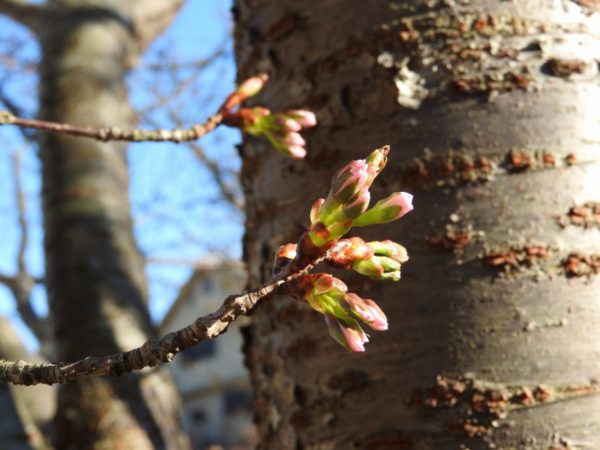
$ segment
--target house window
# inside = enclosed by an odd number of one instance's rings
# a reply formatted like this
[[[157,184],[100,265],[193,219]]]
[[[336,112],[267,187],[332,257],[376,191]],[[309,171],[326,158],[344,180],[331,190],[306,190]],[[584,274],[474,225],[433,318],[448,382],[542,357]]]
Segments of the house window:
[[[215,283],[213,279],[211,278],[205,278],[202,282],[201,288],[203,293],[205,294],[209,294],[213,292],[215,288]]]
[[[252,400],[250,394],[247,390],[237,390],[226,393],[224,399],[225,406],[225,410],[227,415],[233,414],[241,412],[249,412],[253,410]]]

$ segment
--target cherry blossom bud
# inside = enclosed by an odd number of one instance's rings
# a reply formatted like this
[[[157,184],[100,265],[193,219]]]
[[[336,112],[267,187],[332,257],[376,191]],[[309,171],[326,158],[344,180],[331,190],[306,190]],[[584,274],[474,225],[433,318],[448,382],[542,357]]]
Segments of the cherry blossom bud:
[[[399,244],[390,240],[385,240],[383,241],[376,241],[368,242],[367,244],[373,251],[375,255],[380,256],[386,256],[391,257],[397,261],[401,264],[409,260],[408,254],[406,248]]]
[[[350,229],[352,225],[352,220],[347,220],[343,221],[333,222],[331,225],[327,226],[319,222],[312,226],[308,234],[313,244],[317,247],[321,247],[333,241],[338,239],[347,233]]]
[[[228,97],[220,108],[221,113],[229,113],[234,108],[249,98],[259,93],[264,86],[269,77],[265,74],[260,74],[260,75],[252,77],[246,80],[239,85],[235,92],[228,96]]]
[[[356,321],[349,322],[343,322],[331,315],[325,315],[326,321],[330,335],[341,345],[347,349],[354,352],[365,352],[364,344],[370,341],[368,337]]]
[[[283,142],[287,145],[290,146],[300,146],[302,147],[306,145],[306,142],[299,133],[295,132],[290,132],[285,135]]]
[[[347,203],[352,201],[362,192],[369,187],[368,182],[369,177],[368,166],[365,160],[354,160],[338,171],[333,177],[331,185],[330,196],[341,203]]]
[[[297,132],[302,129],[302,125],[297,121],[284,116],[282,117],[278,117],[275,123],[282,128],[284,132]]]
[[[315,280],[313,284],[313,289],[312,294],[319,295],[328,292],[335,295],[340,294],[347,292],[347,286],[339,279],[329,274],[318,274],[319,275]]]
[[[311,224],[316,224],[319,220],[319,216],[321,207],[325,201],[325,199],[323,198],[318,198],[313,204],[310,213],[310,220]]]
[[[345,302],[353,313],[360,319],[366,323],[375,330],[381,331],[389,329],[386,316],[376,303],[370,299],[363,299],[356,294],[352,293],[347,293],[344,297]]]
[[[261,91],[268,79],[268,74],[260,74],[260,75],[252,77],[248,79],[241,83],[237,89],[237,92],[244,97],[244,100],[257,94]]]
[[[277,275],[296,257],[297,251],[297,244],[292,243],[288,243],[280,247],[277,253],[273,267],[273,275]]]
[[[403,192],[397,192],[384,199],[379,201],[370,209],[353,221],[353,226],[363,226],[387,223],[399,219],[413,209],[412,200],[413,196],[411,194]]]
[[[307,128],[316,126],[317,122],[316,116],[313,112],[305,110],[289,110],[286,114],[294,120],[298,122],[302,127]]]
[[[302,159],[306,156],[307,152],[305,148],[301,146],[295,145],[293,146],[289,146],[284,153],[291,157],[295,159]]]
[[[359,237],[353,237],[349,239],[340,239],[330,248],[329,252],[330,262],[338,266],[347,268],[352,266],[354,261],[371,258],[374,254],[373,249],[369,246]]]
[[[373,151],[366,160],[369,170],[370,179],[369,184],[371,184],[376,176],[382,171],[385,166],[387,162],[387,156],[390,150],[390,147],[386,145],[386,146],[380,148]]]
[[[370,192],[367,190],[363,190],[353,202],[343,205],[342,212],[346,220],[352,220],[358,217],[366,211],[369,205],[370,199]]]
[[[401,264],[391,258],[387,257],[374,256],[368,259],[360,260],[355,261],[352,265],[352,269],[360,273],[373,279],[398,281],[401,276]]]

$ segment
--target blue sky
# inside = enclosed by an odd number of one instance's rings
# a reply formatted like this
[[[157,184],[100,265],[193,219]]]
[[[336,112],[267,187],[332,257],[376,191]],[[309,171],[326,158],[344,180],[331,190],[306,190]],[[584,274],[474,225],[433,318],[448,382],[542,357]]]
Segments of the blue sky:
[[[240,257],[243,218],[239,211],[223,203],[210,175],[187,148],[173,144],[136,144],[129,147],[131,180],[130,193],[132,201],[136,235],[141,251],[152,260],[200,260],[212,254],[233,258]],[[136,108],[145,111],[155,100],[154,91],[167,96],[178,86],[187,86],[178,96],[173,97],[162,107],[146,113],[141,117],[143,126],[159,123],[161,127],[172,127],[168,112],[173,109],[189,125],[199,122],[211,114],[234,85],[235,74],[229,20],[230,0],[188,0],[173,24],[150,48],[140,65],[128,78],[131,100]],[[3,127],[0,132],[4,150],[0,155],[0,226],[4,238],[0,250],[0,272],[14,273],[19,234],[14,199],[13,173],[10,162],[10,154],[14,149],[23,148],[23,165],[21,174],[27,199],[27,217],[31,236],[27,254],[27,268],[35,275],[43,275],[43,235],[41,224],[39,163],[34,149],[28,148],[15,128]],[[190,274],[191,267],[180,264],[151,263],[146,267],[150,288],[150,308],[153,319],[158,322],[168,309],[178,290]],[[37,103],[31,92],[35,92],[37,80],[36,74],[6,60],[0,62],[0,73],[3,89],[30,114],[35,114]],[[219,160],[232,173],[238,170],[240,163],[235,147],[241,138],[235,131],[220,129],[199,142],[208,156]],[[25,30],[0,17],[0,53],[16,46],[20,59],[35,64],[39,54],[38,48]],[[167,61],[184,64],[200,60],[214,53],[217,48],[225,48],[224,54],[198,77],[195,69],[182,70],[176,78],[147,70],[148,65]],[[30,348],[35,348],[35,341],[17,316],[11,294],[0,285],[0,314],[11,317]],[[41,313],[47,312],[44,288],[39,287],[34,292],[34,307]]]

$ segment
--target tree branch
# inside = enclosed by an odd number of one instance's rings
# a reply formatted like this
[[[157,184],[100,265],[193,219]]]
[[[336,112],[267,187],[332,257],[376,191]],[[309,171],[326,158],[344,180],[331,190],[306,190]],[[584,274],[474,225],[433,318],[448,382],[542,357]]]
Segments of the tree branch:
[[[230,323],[242,315],[247,315],[260,300],[275,292],[290,281],[310,271],[329,256],[326,254],[319,257],[301,269],[283,278],[241,295],[232,295],[226,298],[222,306],[214,313],[198,318],[190,325],[177,331],[169,333],[160,340],[150,340],[135,349],[102,357],[89,356],[73,363],[30,363],[23,361],[12,362],[0,359],[0,380],[21,385],[50,384],[63,384],[75,382],[88,377],[108,375],[115,376],[149,367],[153,367],[165,362],[170,362],[176,354],[204,340],[215,338],[226,331]]]
[[[46,14],[47,8],[42,5],[33,4],[22,0],[0,0],[0,13],[7,16],[34,31],[39,30],[39,25],[42,19]]]
[[[102,141],[121,141],[138,142],[155,141],[162,142],[167,141],[180,143],[179,142],[196,140],[209,133],[222,123],[223,118],[221,114],[216,114],[212,116],[203,124],[198,124],[186,129],[160,130],[148,130],[136,129],[124,130],[117,127],[104,127],[100,128],[79,126],[33,119],[27,119],[16,116],[7,111],[0,111],[0,125],[14,125],[25,128],[31,128],[65,134],[75,136],[86,137]]]

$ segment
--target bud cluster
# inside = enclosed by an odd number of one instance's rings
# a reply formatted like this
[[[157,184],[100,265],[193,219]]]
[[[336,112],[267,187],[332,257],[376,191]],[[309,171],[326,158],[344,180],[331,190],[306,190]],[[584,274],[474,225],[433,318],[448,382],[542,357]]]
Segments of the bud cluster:
[[[317,123],[315,113],[304,110],[291,110],[280,113],[273,113],[268,109],[263,107],[241,108],[236,112],[232,111],[244,101],[260,92],[267,80],[267,76],[263,74],[249,79],[244,82],[229,96],[221,107],[220,112],[223,116],[223,124],[241,129],[244,132],[257,137],[263,136],[280,152],[290,157],[300,159],[306,156],[306,142],[299,132],[304,128],[314,127]]]
[[[340,239],[329,250],[330,260],[333,264],[343,268],[352,269],[357,272],[376,280],[386,280],[399,281],[401,273],[401,265],[408,260],[408,255],[406,249],[401,245],[390,240],[365,242],[360,237],[355,237],[348,239]]]
[[[368,336],[361,327],[360,322],[364,323],[375,330],[387,330],[388,326],[386,315],[372,299],[363,299],[356,294],[348,291],[347,286],[340,280],[329,274],[319,273],[321,274],[304,275],[298,278],[294,283],[290,283],[288,288],[291,295],[306,300],[311,307],[320,313],[324,314],[330,334],[336,341],[349,350],[357,352],[363,352],[365,343],[369,341]]]
[[[404,192],[397,192],[378,202],[369,209],[370,197],[369,188],[386,163],[389,150],[388,146],[375,150],[367,159],[351,161],[334,175],[327,198],[319,198],[313,203],[310,213],[310,225],[296,244],[286,244],[279,249],[272,273],[279,277],[305,269],[307,265],[323,257],[336,266],[353,270],[372,279],[399,281],[401,273],[401,265],[408,260],[407,250],[401,245],[389,240],[366,242],[358,237],[342,239],[352,226],[364,226],[387,223],[400,218],[412,210],[412,195]],[[373,300],[365,299],[349,291],[343,282],[329,274],[320,273],[312,275],[300,275],[287,283],[288,292],[295,297],[304,300],[315,310],[324,315],[331,336],[344,347],[352,351],[361,352],[365,350],[364,345],[369,340],[360,323],[365,323],[375,330],[386,330],[388,326],[385,314]]]
[[[378,202],[369,210],[370,194],[369,189],[375,178],[379,174],[386,164],[389,146],[375,150],[366,160],[354,160],[338,171],[333,178],[327,199],[317,199],[313,205],[310,214],[311,225],[309,229],[309,235],[314,245],[320,247],[338,239],[348,232],[352,226],[365,226],[390,222],[398,219],[413,209],[412,202],[412,195],[404,192],[397,192]]]

